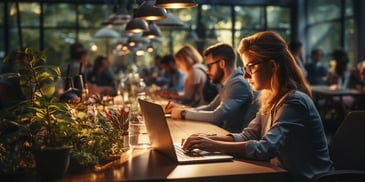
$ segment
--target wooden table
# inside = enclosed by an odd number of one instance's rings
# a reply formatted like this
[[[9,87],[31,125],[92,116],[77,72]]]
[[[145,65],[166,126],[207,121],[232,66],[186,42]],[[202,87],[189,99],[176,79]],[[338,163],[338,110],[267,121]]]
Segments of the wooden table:
[[[339,89],[333,88],[326,86],[311,86],[311,88],[312,92],[315,97],[332,97],[338,96],[342,99],[343,96],[351,96],[358,97],[365,96],[365,92],[360,90],[343,88]]]
[[[233,161],[195,164],[187,164],[179,165],[160,153],[149,149],[141,149],[127,151],[122,155],[120,160],[112,162],[106,167],[97,171],[83,174],[69,174],[59,181],[65,181],[69,182],[76,181],[143,181],[147,180],[160,181],[241,181],[290,181],[286,170],[274,166],[269,163],[240,159],[234,159]],[[178,121],[169,119],[169,127],[171,131],[174,142],[180,142],[182,138],[186,137],[193,133],[215,133],[219,135],[226,135],[228,132],[212,124],[200,122]]]
[[[359,109],[361,104],[365,102],[365,92],[360,90],[352,89],[338,89],[326,86],[310,86],[313,94],[314,101],[321,115],[323,121],[331,121],[331,123],[326,123],[329,129],[329,132],[334,132],[338,126],[344,118],[348,111],[355,110]],[[344,104],[345,99],[350,99],[354,101],[353,106],[349,107]]]
[[[323,100],[324,103],[321,105],[333,106],[336,101],[339,103],[343,103],[344,99],[344,97],[348,96],[353,97],[355,102],[354,105],[355,106],[360,102],[364,102],[365,94],[365,92],[363,91],[358,90],[354,89],[337,89],[326,86],[311,86],[311,89],[313,94],[314,100],[318,107],[319,107],[320,103],[320,100]]]

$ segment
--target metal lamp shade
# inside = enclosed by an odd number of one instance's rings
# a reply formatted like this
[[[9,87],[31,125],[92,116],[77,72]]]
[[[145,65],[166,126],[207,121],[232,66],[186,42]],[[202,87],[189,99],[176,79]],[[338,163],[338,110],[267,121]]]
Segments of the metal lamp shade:
[[[194,7],[198,5],[194,0],[156,0],[154,7],[163,8],[171,9],[186,8]]]
[[[128,22],[125,28],[126,31],[129,32],[137,33],[144,32],[149,30],[148,27],[148,25],[146,21],[138,19],[132,19],[132,20]]]
[[[107,18],[102,22],[102,25],[124,25],[128,22],[130,21],[131,17],[128,13],[126,9],[124,9],[119,12],[115,13],[114,13]]]
[[[119,37],[119,33],[112,29],[105,27],[104,27],[100,29],[95,33],[94,37],[96,38],[107,39],[117,38]]]
[[[176,16],[172,13],[170,12],[167,13],[167,18],[162,20],[159,20],[155,22],[156,24],[157,25],[162,28],[180,28],[185,26],[185,24]]]
[[[136,19],[149,20],[159,20],[167,18],[167,13],[166,9],[162,8],[157,8],[153,7],[155,3],[155,0],[145,0],[141,5],[136,11],[134,16]]]
[[[161,32],[158,26],[153,22],[149,22],[148,29],[149,27],[149,31],[143,32],[142,36],[148,38],[152,39],[153,38],[161,37]]]

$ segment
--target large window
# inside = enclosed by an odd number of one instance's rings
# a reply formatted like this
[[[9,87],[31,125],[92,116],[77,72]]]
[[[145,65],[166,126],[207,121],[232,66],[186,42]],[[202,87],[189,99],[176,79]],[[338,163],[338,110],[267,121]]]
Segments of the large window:
[[[199,6],[192,8],[168,10],[177,16],[180,20],[184,22],[185,27],[177,28],[161,28],[162,32],[162,37],[153,41],[153,46],[158,49],[153,53],[145,52],[144,56],[140,56],[136,58],[135,54],[123,55],[121,59],[117,54],[112,54],[113,57],[111,61],[125,59],[121,62],[127,61],[131,62],[144,59],[150,62],[155,54],[164,55],[174,53],[186,44],[191,44],[196,47],[201,51],[210,45],[216,42],[225,42],[237,47],[241,39],[258,31],[267,30],[274,30],[282,34],[286,39],[290,34],[290,15],[288,7],[276,6],[254,6],[201,4]],[[48,60],[50,64],[62,65],[68,57],[69,45],[75,42],[79,42],[89,49],[89,56],[92,61],[97,55],[102,54],[110,53],[117,43],[125,42],[130,34],[125,34],[123,26],[113,27],[121,36],[110,40],[99,39],[94,36],[97,31],[102,28],[102,21],[113,12],[113,4],[109,4],[104,2],[88,4],[89,3],[67,2],[58,1],[58,3],[48,1],[46,2],[20,2],[20,15],[23,46],[28,47],[33,47],[37,49],[47,49]],[[4,20],[4,16],[8,17],[7,25],[0,21],[0,39],[4,39],[4,35],[8,35],[9,41],[0,46],[0,53],[4,51],[4,46],[10,51],[20,47],[16,12],[16,4],[13,2],[7,2],[7,12],[0,14],[1,20]],[[191,30],[199,36],[194,40],[187,38]],[[0,8],[4,9],[4,3],[0,3]],[[5,25],[8,29],[4,29]]]
[[[20,3],[19,7],[20,13],[20,21],[21,30],[18,30],[17,8],[15,3],[9,3],[8,7],[9,7],[7,14],[8,14],[8,24],[9,30],[8,28],[9,41],[7,46],[12,50],[20,48],[21,40],[24,47],[31,47],[39,50],[40,44],[40,17],[41,11],[39,3]],[[19,36],[19,31],[21,31],[21,36]]]
[[[332,51],[336,49],[341,48],[345,49],[348,53],[350,60],[350,67],[358,60],[354,60],[354,30],[353,11],[353,7],[352,0],[323,0],[319,1],[315,0],[308,0],[308,41],[309,49],[307,52],[309,53],[311,49],[317,48],[321,48],[325,52],[326,56],[323,62],[327,65],[331,59],[331,55]]]
[[[274,30],[281,34],[284,38],[289,39],[290,33],[290,13],[289,8],[277,6],[235,6],[211,5],[203,4],[196,8],[191,8],[171,11],[176,15],[186,24],[186,28],[165,30],[163,40],[160,44],[157,52],[160,54],[174,53],[185,44],[191,44],[197,47],[201,50],[216,42],[223,42],[231,44],[237,48],[239,43],[242,38],[262,30]],[[198,37],[195,41],[187,38],[190,31],[194,31]],[[216,31],[217,38],[213,40],[212,31]]]

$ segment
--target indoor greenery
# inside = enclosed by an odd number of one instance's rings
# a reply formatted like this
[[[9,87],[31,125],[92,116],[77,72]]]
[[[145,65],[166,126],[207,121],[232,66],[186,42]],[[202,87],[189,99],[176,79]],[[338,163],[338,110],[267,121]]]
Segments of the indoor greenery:
[[[82,169],[92,169],[96,166],[102,165],[118,156],[127,149],[128,144],[125,138],[128,138],[128,108],[121,106],[115,107],[96,96],[91,97],[79,103],[70,103],[60,102],[57,95],[55,95],[55,84],[61,77],[60,69],[56,66],[46,64],[45,51],[38,51],[28,48],[16,51],[5,59],[5,61],[17,60],[17,72],[4,75],[0,77],[17,77],[22,92],[25,96],[24,100],[18,102],[14,105],[0,110],[0,176],[15,173],[24,168],[34,168],[34,160],[32,152],[35,149],[39,150],[51,146],[72,146],[73,150],[70,165],[70,169],[74,171]]]

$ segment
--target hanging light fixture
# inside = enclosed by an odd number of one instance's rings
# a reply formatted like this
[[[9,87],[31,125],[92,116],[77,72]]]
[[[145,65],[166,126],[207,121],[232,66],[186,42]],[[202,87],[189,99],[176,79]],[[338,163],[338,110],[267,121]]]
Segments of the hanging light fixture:
[[[154,7],[163,8],[172,9],[183,8],[187,8],[194,7],[198,5],[194,0],[156,0]]]
[[[151,53],[155,51],[154,43],[151,41],[148,45],[146,49],[147,51],[147,52]]]
[[[166,9],[162,8],[158,8],[154,7],[155,1],[156,0],[145,0],[136,11],[135,16],[133,16],[137,19],[148,20],[159,20],[167,18],[167,13]]]
[[[144,32],[149,30],[148,28],[148,24],[147,22],[143,20],[137,19],[133,18],[135,19],[130,20],[127,24],[125,28],[125,29],[127,32],[136,33]]]
[[[97,31],[94,36],[94,37],[98,39],[101,39],[105,40],[105,55],[108,56],[110,52],[109,47],[110,42],[108,42],[112,39],[118,38],[120,37],[119,33],[114,30],[107,27],[103,27]]]
[[[108,17],[102,22],[102,25],[113,25],[111,26],[118,25],[124,25],[131,20],[131,15],[129,15],[128,11],[126,8],[126,1],[123,1],[123,4],[122,1],[123,0],[120,0],[119,4],[115,4],[113,8],[113,14],[112,14]]]
[[[107,27],[103,27],[97,31],[94,36],[95,38],[108,39],[118,38],[119,37],[119,33],[114,30]]]
[[[143,32],[142,37],[145,37],[151,39],[161,37],[161,32],[159,28],[153,21],[149,21],[148,25],[149,31]]]
[[[144,32],[149,30],[148,27],[148,23],[144,20],[140,19],[136,19],[136,9],[137,5],[135,2],[133,5],[134,18],[128,22],[125,28],[125,32],[126,31],[130,33],[139,33]]]
[[[157,25],[161,28],[180,28],[185,27],[185,24],[176,16],[171,12],[167,12],[167,18],[165,19],[155,21],[156,25]]]

